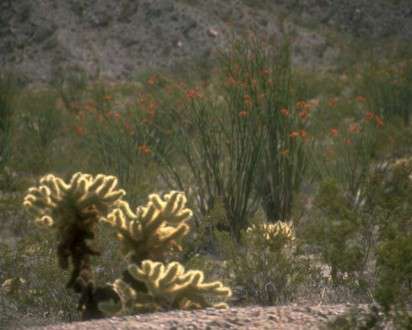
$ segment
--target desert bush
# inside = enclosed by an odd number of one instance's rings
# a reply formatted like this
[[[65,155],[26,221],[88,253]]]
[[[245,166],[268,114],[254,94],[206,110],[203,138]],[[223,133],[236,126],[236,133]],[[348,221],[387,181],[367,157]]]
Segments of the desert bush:
[[[386,118],[398,118],[402,119],[404,125],[408,126],[410,122],[412,102],[412,61],[408,60],[392,63],[387,61],[382,63],[377,61],[372,63],[366,67],[362,75],[362,82],[359,88],[367,98],[367,102],[370,110]]]
[[[412,272],[410,257],[412,250],[412,222],[411,218],[412,210],[412,201],[411,197],[412,187],[412,159],[408,157],[389,162],[378,168],[371,175],[375,186],[369,197],[368,204],[374,206],[380,217],[376,258],[376,277],[375,298],[386,311],[394,307],[403,309],[411,306],[412,302],[411,280]]]
[[[373,271],[370,267],[373,262],[377,236],[376,235],[379,218],[375,208],[370,208],[367,204],[369,194],[374,188],[374,183],[369,174],[382,160],[381,144],[385,144],[384,123],[381,116],[366,110],[364,106],[364,97],[357,97],[356,100],[342,100],[330,99],[324,106],[336,112],[341,109],[347,112],[348,117],[330,128],[316,122],[314,126],[319,131],[313,147],[310,159],[310,172],[316,183],[316,193],[314,199],[313,207],[301,230],[303,242],[314,249],[321,255],[322,259],[330,268],[331,278],[334,289],[347,288],[351,297],[357,296],[361,301],[370,300],[370,291],[373,286]],[[322,121],[324,114],[319,112],[316,119]],[[334,120],[340,115],[335,114]]]
[[[63,67],[57,69],[52,80],[52,84],[59,95],[65,107],[71,112],[75,114],[80,111],[80,102],[82,102],[85,97],[87,93],[87,88],[90,82],[86,73],[82,69],[74,67],[69,67],[63,68]]]
[[[248,228],[241,231],[240,240],[237,240],[227,232],[213,229],[213,237],[217,244],[220,258],[224,261],[221,266],[226,277],[233,288],[235,293],[234,299],[239,304],[258,304],[267,305],[286,304],[295,300],[299,291],[305,284],[311,270],[308,259],[297,254],[294,229],[290,223],[278,222],[274,223],[267,223],[256,217]]]
[[[384,148],[390,142],[381,117],[371,112],[366,112],[362,121],[350,121],[339,127],[330,129],[331,143],[315,145],[315,149],[324,153],[313,153],[317,159],[312,161],[312,166],[320,166],[317,170],[319,183],[318,192],[314,201],[313,209],[302,231],[305,242],[316,249],[322,256],[324,262],[330,266],[332,281],[335,286],[342,285],[351,288],[351,296],[356,293],[362,301],[376,300],[383,306],[392,308],[401,302],[404,304],[410,300],[410,291],[408,290],[409,264],[404,258],[409,253],[411,201],[409,196],[410,182],[410,167],[407,157],[396,161],[387,159],[394,152]],[[395,149],[402,150],[397,145]]]
[[[268,243],[265,239],[255,237],[249,242],[250,236],[257,234],[255,233],[243,233],[241,237],[241,245],[228,236],[227,233],[219,232],[220,237],[221,247],[226,263],[225,271],[231,285],[238,292],[237,297],[238,303],[247,304],[251,304],[273,305],[290,303],[295,300],[300,289],[304,282],[309,269],[309,265],[307,261],[296,256],[286,248],[278,249],[283,243],[283,239],[275,238]]]
[[[11,157],[12,153],[12,140],[13,118],[15,111],[15,103],[16,97],[19,91],[17,80],[11,73],[0,73],[0,170],[2,170],[5,165]]]
[[[313,129],[317,131],[316,135],[317,139],[311,150],[310,164],[311,174],[318,183],[326,179],[333,178],[344,189],[354,206],[358,205],[365,196],[365,191],[368,187],[368,177],[370,170],[375,163],[384,157],[383,152],[379,150],[389,141],[384,130],[384,122],[382,116],[366,110],[363,104],[364,100],[363,96],[358,96],[356,102],[352,100],[348,103],[331,98],[327,103],[325,113],[329,112],[329,117],[333,116],[336,123],[332,123],[328,119],[328,126],[324,125],[325,118],[323,113],[318,113]],[[346,111],[346,116],[342,118],[342,112]]]
[[[331,179],[322,183],[314,202],[314,208],[319,212],[311,212],[311,218],[305,226],[304,237],[305,243],[316,247],[324,262],[331,267],[331,278],[335,286],[345,283],[352,283],[356,281],[362,280],[362,276],[358,272],[362,273],[365,269],[365,265],[368,255],[366,254],[368,250],[362,243],[362,225],[361,214],[354,209],[350,201],[345,195],[345,193],[336,182]]]
[[[412,236],[410,232],[406,233],[402,231],[397,233],[397,237],[392,239],[387,239],[380,242],[378,247],[377,256],[377,286],[375,292],[375,297],[378,302],[388,310],[391,308],[410,308],[412,301],[411,279],[412,269],[410,260],[410,256],[412,252]]]
[[[57,158],[62,156],[60,145],[56,145],[61,141],[61,137],[64,136],[64,125],[68,123],[69,119],[63,109],[58,107],[58,95],[52,91],[44,89],[45,90],[27,91],[21,94],[16,110],[14,142],[19,147],[14,148],[14,158],[13,166],[16,170],[23,171],[29,171],[34,174],[38,174],[52,167]]]

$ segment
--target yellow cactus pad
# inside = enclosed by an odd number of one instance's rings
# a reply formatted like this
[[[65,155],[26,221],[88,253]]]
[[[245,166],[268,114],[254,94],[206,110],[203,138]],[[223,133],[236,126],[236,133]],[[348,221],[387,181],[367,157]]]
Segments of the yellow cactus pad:
[[[137,208],[135,213],[131,210],[127,202],[120,202],[117,208],[112,211],[103,221],[117,228],[118,232],[118,237],[122,244],[122,251],[127,258],[137,262],[146,259],[161,260],[166,252],[173,250],[181,251],[181,246],[176,241],[184,236],[188,233],[189,229],[187,222],[192,217],[192,210],[185,208],[186,202],[186,197],[182,192],[172,191],[162,198],[156,194],[149,195],[149,201],[145,206],[141,206]]]
[[[66,183],[60,178],[51,174],[45,176],[40,179],[40,186],[29,188],[23,203],[24,207],[35,216],[35,224],[51,227],[56,225],[56,219],[59,218],[65,223],[72,223],[80,218],[85,219],[93,213],[97,212],[102,215],[109,211],[125,194],[125,191],[117,188],[117,178],[113,176],[107,176],[100,174],[95,177],[91,175],[78,172],[73,175],[69,183]]]

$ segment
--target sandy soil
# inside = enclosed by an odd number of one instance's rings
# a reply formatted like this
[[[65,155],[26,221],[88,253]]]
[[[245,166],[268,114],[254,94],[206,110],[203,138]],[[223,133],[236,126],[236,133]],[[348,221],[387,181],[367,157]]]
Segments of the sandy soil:
[[[319,329],[328,321],[333,319],[342,314],[349,309],[348,305],[299,306],[298,306],[292,306],[263,307],[259,306],[241,307],[231,308],[224,310],[209,309],[194,311],[176,311],[138,315],[134,316],[120,317],[94,321],[69,323],[30,329],[60,330],[89,329],[100,329],[104,330],[115,329],[193,329],[289,329],[293,330],[298,329]]]

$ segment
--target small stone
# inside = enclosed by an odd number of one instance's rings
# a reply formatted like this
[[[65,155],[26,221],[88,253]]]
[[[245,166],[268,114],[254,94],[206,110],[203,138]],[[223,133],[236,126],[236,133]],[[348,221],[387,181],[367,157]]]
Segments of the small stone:
[[[214,38],[218,36],[218,34],[219,34],[217,30],[213,28],[209,28],[207,31],[207,32],[209,36]]]

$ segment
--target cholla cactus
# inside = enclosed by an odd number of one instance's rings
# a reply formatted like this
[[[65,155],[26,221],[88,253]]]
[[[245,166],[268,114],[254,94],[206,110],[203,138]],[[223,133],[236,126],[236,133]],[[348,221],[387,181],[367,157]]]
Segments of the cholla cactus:
[[[68,184],[60,178],[50,174],[40,178],[40,186],[30,188],[24,199],[23,205],[29,212],[35,216],[35,224],[56,229],[59,237],[58,254],[60,266],[64,269],[68,268],[69,260],[71,256],[74,269],[68,287],[74,286],[77,280],[82,280],[87,283],[91,281],[90,261],[89,256],[99,254],[87,244],[85,240],[94,238],[95,225],[100,217],[104,215],[118,203],[125,194],[124,190],[117,188],[117,179],[112,176],[107,176],[100,174],[95,177],[79,172],[74,174]],[[80,292],[82,288],[78,287],[74,289]]]
[[[135,214],[126,202],[119,203],[119,207],[112,211],[103,221],[108,223],[115,227],[118,231],[118,238],[122,243],[122,251],[128,260],[139,264],[143,259],[162,260],[167,251],[174,250],[180,251],[181,247],[176,241],[188,233],[189,229],[187,222],[192,217],[192,210],[185,208],[186,202],[186,198],[184,194],[176,191],[172,191],[165,195],[163,200],[158,194],[150,194],[148,205],[138,207]]]
[[[41,178],[39,187],[30,187],[26,196],[25,196],[23,204],[25,208],[35,216],[35,223],[41,226],[46,226],[51,227],[56,226],[61,229],[77,222],[82,222],[81,226],[85,227],[89,224],[83,220],[89,218],[91,213],[96,212],[100,214],[104,214],[120,200],[125,195],[125,191],[117,188],[117,179],[113,176],[106,176],[102,174],[97,175],[94,179],[92,175],[79,172],[73,175],[68,185],[60,178],[50,174]]]
[[[113,284],[113,288],[118,294],[121,300],[122,310],[132,309],[139,310],[165,310],[173,308],[177,308],[187,310],[209,307],[222,308],[227,308],[226,303],[220,303],[212,304],[207,301],[205,296],[210,295],[225,299],[231,296],[231,290],[218,281],[209,283],[204,283],[204,276],[203,272],[196,270],[185,271],[184,267],[179,262],[172,262],[166,265],[160,262],[154,262],[150,260],[143,260],[141,267],[133,264],[129,265],[128,271],[135,279],[144,283],[148,289],[148,293],[143,293],[137,292],[121,279],[116,280]]]
[[[50,174],[40,179],[40,186],[30,188],[24,199],[24,207],[35,216],[35,224],[56,230],[60,240],[57,250],[60,266],[65,269],[69,267],[69,257],[73,265],[73,270],[67,286],[81,294],[78,309],[82,311],[83,320],[103,317],[131,307],[136,310],[152,310],[170,308],[192,309],[209,306],[223,307],[227,304],[209,304],[204,296],[208,294],[226,298],[231,295],[230,289],[223,286],[221,282],[204,283],[202,271],[185,271],[181,264],[174,262],[166,266],[158,262],[163,260],[167,252],[182,249],[178,241],[190,231],[187,222],[192,217],[192,211],[185,207],[187,199],[182,192],[173,191],[161,198],[158,194],[150,194],[148,205],[139,207],[133,212],[126,201],[121,200],[126,191],[117,188],[117,179],[112,176],[105,176],[100,174],[95,177],[80,172],[73,175],[68,185],[62,179]],[[127,270],[123,272],[122,277],[111,284],[100,287],[95,287],[91,266],[90,255],[99,255],[86,242],[95,237],[95,228],[99,220],[115,227],[122,246],[122,251],[128,261],[132,263]],[[10,286],[12,282],[8,281],[4,286]]]
[[[408,157],[410,158],[402,158],[395,161],[391,167],[392,171],[394,172],[393,175],[398,177],[402,179],[409,179],[411,183],[412,181],[412,157]]]
[[[26,283],[26,282],[23,278],[17,277],[15,278],[9,278],[4,281],[1,286],[1,292],[5,294],[6,295],[10,295],[15,293],[19,290],[22,285]]]
[[[281,237],[289,241],[295,240],[295,237],[292,224],[287,223],[285,222],[279,221],[274,224],[267,224],[253,225],[246,230],[247,233],[262,233],[265,240],[269,241],[275,238]]]

